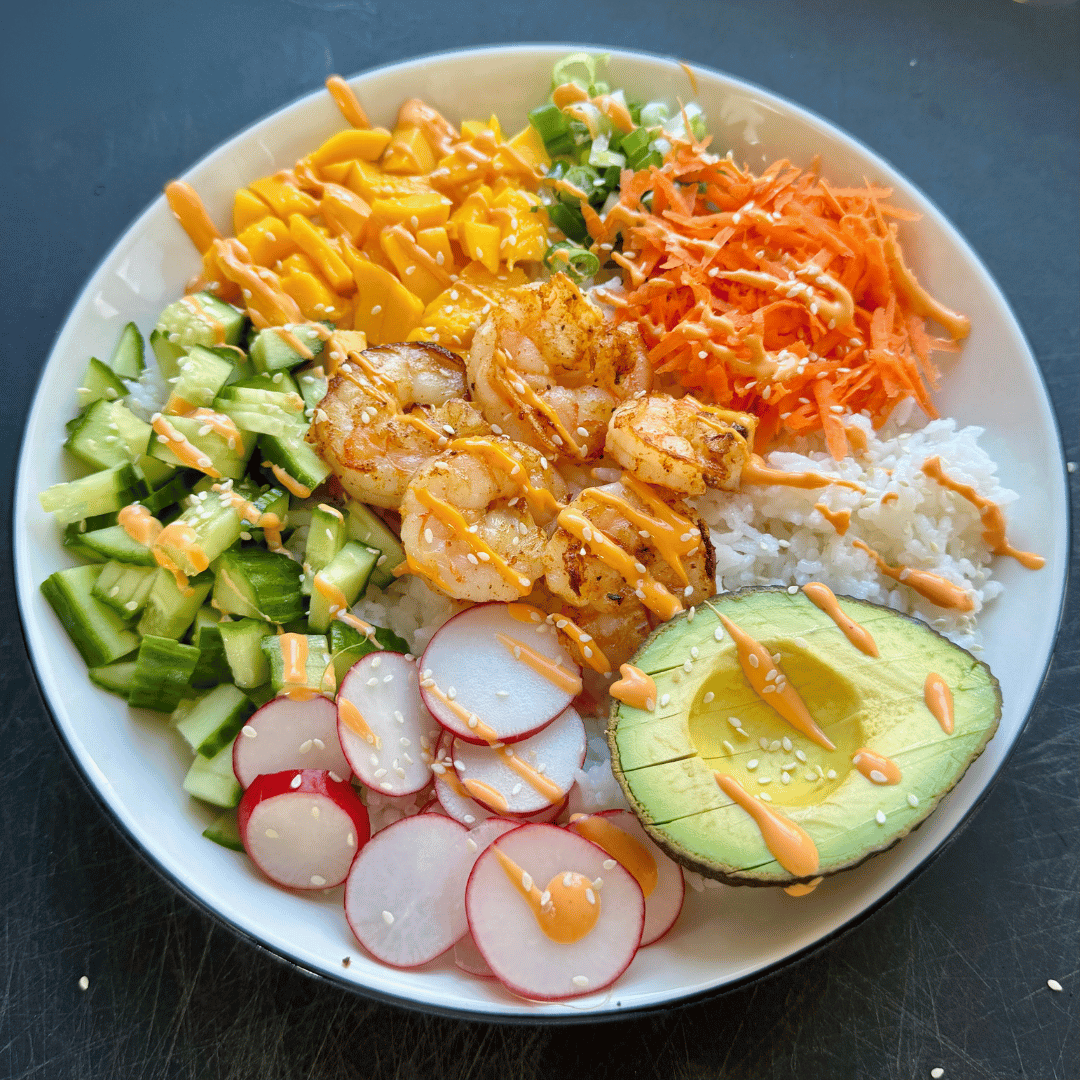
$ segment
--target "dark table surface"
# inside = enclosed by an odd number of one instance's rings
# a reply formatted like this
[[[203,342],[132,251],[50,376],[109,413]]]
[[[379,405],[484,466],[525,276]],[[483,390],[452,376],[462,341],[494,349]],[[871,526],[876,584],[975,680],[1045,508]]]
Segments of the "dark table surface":
[[[941,1066],[947,1078],[1080,1077],[1076,996],[1078,985],[1077,597],[1075,568],[1063,635],[1043,693],[1003,774],[969,823],[914,882],[856,927],[780,972],[720,997],[617,1025],[568,1028],[501,1027],[429,1017],[372,1003],[306,977],[235,938],[172,889],[128,845],[70,765],[36,689],[21,638],[11,582],[9,485],[26,410],[52,339],[85,278],[124,228],[171,177],[246,124],[341,73],[445,48],[503,41],[578,40],[657,51],[723,69],[798,101],[861,138],[923,188],[971,241],[1014,306],[1050,387],[1070,462],[1078,459],[1078,9],[1011,2],[746,0],[598,0],[530,5],[371,0],[225,0],[36,2],[5,6],[2,64],[4,175],[3,279],[9,295],[3,359],[0,573],[7,617],[2,628],[3,779],[0,817],[0,1077],[207,1077],[238,1078],[631,1076],[636,1077],[925,1077]]]

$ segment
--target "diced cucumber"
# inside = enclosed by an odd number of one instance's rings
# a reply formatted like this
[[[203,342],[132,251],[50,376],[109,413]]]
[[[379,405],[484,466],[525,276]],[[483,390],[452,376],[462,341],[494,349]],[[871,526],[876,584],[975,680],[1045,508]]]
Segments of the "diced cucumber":
[[[44,511],[54,514],[60,523],[65,524],[120,510],[135,498],[132,492],[140,482],[131,465],[124,463],[69,482],[54,485],[39,494],[39,501]]]
[[[216,687],[200,698],[194,707],[176,726],[177,730],[195,752],[206,758],[212,758],[226,745],[231,743],[247,718],[255,709],[248,697],[232,683],[225,683]]]
[[[87,546],[82,542],[85,531],[86,521],[72,522],[65,526],[63,538],[64,547],[77,557],[90,562],[103,562],[108,561],[101,553]]]
[[[328,381],[321,365],[301,371],[297,376],[300,392],[304,400],[306,414],[314,409],[325,396],[327,391]]]
[[[127,701],[136,664],[134,660],[124,660],[102,666],[89,668],[88,673],[92,682],[103,689],[120,697]]]
[[[181,592],[172,573],[162,568],[157,573],[153,580],[137,630],[142,635],[148,635],[178,640],[184,635],[209,592],[212,584],[208,574],[190,581],[187,588]]]
[[[220,357],[211,350],[195,345],[178,363],[178,377],[173,385],[169,400],[164,411],[168,413],[186,413],[193,407],[210,407],[233,370],[234,364]]]
[[[228,416],[243,430],[264,434],[282,436],[303,424],[304,399],[297,393],[254,388],[237,385],[223,387],[214,404],[214,408]]]
[[[276,692],[269,681],[268,681],[257,687],[251,688],[245,691],[257,709],[261,707],[277,696]]]
[[[136,461],[135,467],[150,490],[156,490],[175,478],[177,473],[177,467],[143,453]]]
[[[253,373],[228,385],[243,389],[249,389],[266,390],[279,393],[289,393],[300,394],[300,388],[294,377],[287,372],[278,371],[273,374]]]
[[[154,545],[187,576],[194,576],[204,569],[226,549],[239,540],[242,529],[240,516],[227,499],[217,492],[209,491],[192,497],[192,504],[159,535]]]
[[[118,401],[100,399],[93,402],[81,415],[64,445],[75,456],[95,469],[107,469],[120,464],[137,462],[146,448],[152,429]]]
[[[276,328],[267,328],[260,331],[255,338],[249,350],[249,357],[257,371],[267,373],[290,369],[303,363],[310,357],[304,357],[293,348]],[[318,355],[323,351],[324,343],[319,333],[311,327],[305,326],[291,327],[291,333],[308,347],[313,357]]]
[[[214,564],[214,602],[220,611],[279,624],[283,624],[302,617],[304,613],[300,584],[302,573],[298,564],[286,555],[255,547],[223,551]]]
[[[215,430],[205,431],[204,422],[194,417],[171,416],[166,419],[172,427],[210,461],[210,465],[220,473],[222,478],[240,479],[246,471],[247,462],[255,448],[255,439],[250,436],[243,439],[243,449],[238,445],[235,437],[231,448],[228,438],[219,434]],[[150,440],[146,452],[151,456],[175,466],[191,466],[176,455],[170,447],[168,440],[163,435],[154,435]]]
[[[346,529],[344,517],[337,509],[325,504],[319,504],[311,513],[304,557],[305,578],[302,588],[305,595],[312,595],[312,579],[314,574],[330,563],[346,542]]]
[[[205,291],[182,298],[167,306],[159,317],[151,342],[158,356],[159,364],[166,378],[177,376],[180,355],[197,345],[209,348],[221,344],[236,345],[241,338],[246,320],[243,312]],[[167,345],[173,348],[162,350],[160,345]]]
[[[143,608],[157,571],[149,566],[129,565],[110,560],[102,569],[92,589],[94,597],[114,610],[124,619],[130,622]]]
[[[89,667],[105,666],[139,648],[139,637],[127,627],[121,616],[92,596],[92,589],[102,569],[99,565],[86,565],[55,572],[41,584],[41,590]]]
[[[244,791],[235,777],[232,766],[233,740],[227,744],[213,757],[208,759],[197,754],[181,786],[187,793],[205,802],[224,808],[233,808],[238,805]]]
[[[190,690],[190,678],[199,658],[199,650],[194,646],[182,644],[172,638],[147,635],[142,638],[129,689],[128,701],[131,706],[151,709],[162,712],[171,712]]]
[[[374,642],[356,630],[338,620],[333,620],[330,625],[328,633],[328,644],[334,665],[337,685],[339,685],[347,672],[359,659],[371,652],[381,650],[405,653],[409,651],[408,643],[388,629],[375,627]]]
[[[365,588],[381,553],[376,549],[365,546],[353,541],[348,541],[333,559],[315,575],[309,609],[308,620],[311,629],[320,634],[328,629],[332,618],[331,607],[348,609],[354,604]]]
[[[81,546],[94,553],[102,560],[113,560],[123,563],[144,567],[156,567],[157,564],[149,547],[134,540],[119,524],[104,528],[88,531],[80,534],[79,541]]]
[[[155,328],[149,336],[149,342],[154,352],[160,371],[165,379],[174,379],[178,374],[178,368],[179,362],[186,353],[186,349],[177,343],[170,341],[168,334]]]
[[[235,810],[226,810],[216,818],[214,822],[203,831],[202,836],[221,846],[234,851],[243,852],[244,848],[240,837],[237,820],[237,816]]]
[[[124,397],[128,392],[127,388],[115,372],[107,365],[96,358],[91,358],[80,385],[76,391],[76,400],[80,410],[99,400],[115,401]]]
[[[156,515],[161,511],[178,503],[188,495],[192,489],[189,477],[193,474],[186,470],[148,494],[137,500],[153,514]]]
[[[292,691],[303,689],[332,694],[336,688],[326,636],[322,635],[284,634],[264,638],[260,644],[269,661],[270,667],[270,682],[276,691]]]
[[[290,486],[291,493],[306,497],[303,492],[311,493],[327,479],[331,470],[304,439],[307,428],[305,424],[282,436],[262,435],[258,441],[258,450],[264,461],[276,466],[298,486],[295,490]],[[281,477],[274,473],[278,480],[282,482]]]
[[[143,338],[134,322],[129,322],[124,328],[110,359],[109,366],[114,373],[124,379],[137,379],[145,367]]]
[[[395,580],[392,570],[405,561],[405,553],[399,539],[380,517],[365,505],[353,499],[348,499],[346,509],[346,521],[348,534],[351,539],[379,550],[383,557],[378,560],[371,577],[372,583],[382,588]]]
[[[261,647],[261,641],[274,633],[269,623],[254,619],[242,619],[218,624],[218,631],[234,683],[247,691],[268,683],[270,678],[269,662]]]
[[[191,679],[191,685],[196,688],[204,688],[230,681],[232,676],[219,628],[220,615],[208,606],[203,606],[196,614],[190,640],[200,651],[200,658]]]

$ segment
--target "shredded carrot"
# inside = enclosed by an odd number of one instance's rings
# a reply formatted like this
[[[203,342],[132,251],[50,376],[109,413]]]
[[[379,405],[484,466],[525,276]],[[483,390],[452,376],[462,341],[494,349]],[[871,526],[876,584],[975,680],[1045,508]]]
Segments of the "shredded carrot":
[[[937,415],[930,394],[940,376],[930,353],[954,350],[970,329],[968,320],[929,296],[904,262],[894,222],[914,220],[919,215],[885,204],[892,189],[867,182],[861,187],[833,187],[818,175],[818,162],[803,170],[781,159],[759,175],[708,152],[709,139],[677,141],[661,167],[622,174],[619,201],[603,219],[589,212],[586,221],[596,252],[622,235],[622,250],[612,256],[623,269],[625,291],[616,307],[616,320],[638,322],[657,371],[674,375],[684,387],[718,405],[754,413],[760,418],[759,439],[820,431],[837,460],[849,452],[842,415],[864,410],[879,427],[898,403],[910,394],[930,418]],[[926,318],[942,325],[952,341],[930,336]]]

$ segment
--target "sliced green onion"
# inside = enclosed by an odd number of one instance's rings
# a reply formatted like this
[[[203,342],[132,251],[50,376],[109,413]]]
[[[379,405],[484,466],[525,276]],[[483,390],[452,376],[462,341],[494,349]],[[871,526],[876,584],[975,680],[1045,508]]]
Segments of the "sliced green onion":
[[[559,229],[570,239],[579,243],[587,239],[588,233],[581,211],[562,202],[555,202],[548,209],[548,213],[551,223]]]
[[[537,130],[545,144],[558,139],[568,134],[570,129],[569,121],[565,114],[553,103],[548,103],[528,112],[529,123]]]
[[[652,101],[641,107],[640,122],[643,127],[652,128],[661,125],[670,118],[670,112],[667,106],[661,101]]]
[[[647,152],[650,139],[650,132],[645,127],[639,127],[622,137],[621,143],[617,149],[626,156],[628,161],[632,161],[636,157]]]
[[[554,272],[561,271],[567,274],[571,279],[579,282],[596,274],[600,268],[600,261],[592,252],[568,242],[558,242],[549,247],[544,259],[545,265]]]
[[[607,84],[598,84],[596,78],[598,66],[607,64],[611,54],[592,55],[587,53],[574,53],[563,58],[554,65],[552,76],[552,88],[569,82],[574,83],[592,95],[608,92]]]

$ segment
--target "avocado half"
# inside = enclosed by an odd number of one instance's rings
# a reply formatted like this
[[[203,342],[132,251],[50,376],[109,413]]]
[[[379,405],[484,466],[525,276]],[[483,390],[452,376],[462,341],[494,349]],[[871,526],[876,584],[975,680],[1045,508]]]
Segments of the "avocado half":
[[[754,819],[719,788],[713,771],[732,775],[754,797],[766,792],[770,807],[802,827],[818,849],[820,877],[847,869],[892,846],[920,824],[984,749],[997,728],[1001,713],[1000,687],[989,667],[921,621],[867,601],[838,596],[840,609],[874,636],[877,658],[856,649],[835,622],[803,594],[780,587],[752,587],[714,597],[691,616],[683,614],[657,628],[631,660],[656,683],[656,709],[649,713],[612,699],[608,731],[613,769],[634,811],[653,839],[681,865],[730,884],[784,886],[813,879],[794,877],[773,858]],[[734,642],[720,623],[720,612],[779,658],[779,666],[836,749],[829,752],[793,728],[753,689],[740,666]],[[924,682],[931,671],[944,678],[954,701],[954,731],[948,735],[924,702]],[[899,783],[884,786],[867,779],[850,760],[859,748],[872,750],[896,763],[902,773]]]

